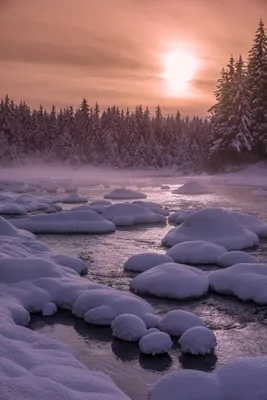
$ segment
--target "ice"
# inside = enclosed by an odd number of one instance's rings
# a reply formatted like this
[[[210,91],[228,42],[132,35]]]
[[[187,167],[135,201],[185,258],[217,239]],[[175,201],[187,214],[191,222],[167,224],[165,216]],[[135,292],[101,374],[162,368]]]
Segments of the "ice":
[[[145,334],[147,330],[144,321],[136,315],[128,314],[122,314],[117,317],[111,324],[112,332],[113,336],[122,340],[131,342],[135,341],[139,341]]]
[[[152,295],[157,297],[179,299],[193,298],[202,296],[207,292],[209,285],[208,280],[203,272],[197,268],[181,264],[177,264],[172,262],[159,265],[148,270],[135,277],[130,284],[132,290],[137,293]]]
[[[124,203],[120,204],[115,204],[108,207],[103,211],[102,216],[108,220],[113,222],[117,226],[130,226],[136,224],[149,224],[166,223],[166,218],[162,215],[156,214],[152,212],[148,209],[134,204]]]
[[[136,254],[132,256],[125,262],[124,266],[124,270],[128,271],[143,272],[158,265],[166,263],[173,262],[172,258],[166,255],[158,253],[148,252],[149,253],[144,253]]]
[[[219,266],[224,267],[229,267],[236,264],[241,263],[253,263],[253,257],[249,254],[245,252],[239,251],[230,251],[218,257],[217,262],[216,262]]]
[[[241,225],[248,230],[252,231],[260,237],[267,237],[267,223],[264,222],[260,220],[256,217],[255,216],[243,213],[231,211],[231,214],[239,223]]]
[[[62,203],[64,204],[68,204],[83,203],[87,203],[88,201],[89,200],[85,197],[81,196],[77,194],[73,194],[69,196],[62,199]]]
[[[167,251],[166,255],[171,257],[174,261],[178,263],[193,264],[216,264],[218,257],[226,253],[227,252],[226,248],[220,245],[205,241],[201,241],[197,241],[183,242],[176,245]]]
[[[179,343],[181,347],[181,352],[196,355],[201,355],[210,354],[215,348],[217,343],[215,334],[209,329],[205,327],[201,326],[195,326],[185,331],[179,339]]]
[[[167,333],[163,332],[154,332],[144,336],[139,342],[139,347],[141,352],[147,355],[155,355],[167,353],[171,350],[173,344],[171,339],[169,335]]]
[[[116,189],[115,189],[109,193],[104,196],[104,199],[125,200],[138,199],[142,199],[147,198],[146,194],[128,189],[120,188]]]
[[[227,268],[212,272],[209,276],[209,280],[211,289],[218,293],[229,295],[233,295],[244,301],[249,301],[251,300],[258,304],[267,304],[267,294],[266,290],[267,282],[267,264],[245,263],[240,263]]]
[[[154,314],[146,313],[148,314],[144,314],[144,316],[142,318],[146,325],[147,329],[154,328],[158,328],[159,323],[161,320],[162,319],[158,316]]]
[[[170,230],[162,240],[162,244],[167,247],[171,247],[179,243],[200,240],[208,241],[223,246],[228,250],[240,250],[258,245],[259,239],[257,235],[241,226],[231,214],[225,210],[217,208],[208,208],[195,212],[187,217],[183,223],[179,226]]]
[[[42,315],[45,316],[50,316],[54,315],[57,311],[57,307],[55,303],[51,302],[49,302],[45,304],[42,309]]]
[[[193,327],[200,326],[205,327],[205,324],[203,320],[194,314],[183,310],[174,310],[169,312],[164,316],[160,322],[159,327],[160,330],[167,333],[172,336],[180,337],[185,332],[189,329]]]
[[[180,210],[171,214],[168,218],[168,222],[171,224],[178,225],[182,223],[187,217],[196,211],[197,210]]]
[[[163,216],[167,216],[169,215],[169,211],[165,209],[161,206],[159,204],[152,202],[138,201],[134,201],[130,204],[135,204],[143,207],[148,208],[148,209],[156,214],[165,215]]]
[[[115,231],[115,226],[112,222],[108,221],[98,214],[92,211],[72,211],[68,212],[60,213],[54,215],[44,214],[34,215],[27,218],[11,219],[12,224],[17,227],[25,229],[35,233],[74,233],[78,234],[84,233],[91,234],[110,233]]]
[[[190,180],[183,185],[171,192],[174,194],[189,195],[198,195],[209,194],[213,192],[206,186],[202,183],[198,181],[194,180]]]

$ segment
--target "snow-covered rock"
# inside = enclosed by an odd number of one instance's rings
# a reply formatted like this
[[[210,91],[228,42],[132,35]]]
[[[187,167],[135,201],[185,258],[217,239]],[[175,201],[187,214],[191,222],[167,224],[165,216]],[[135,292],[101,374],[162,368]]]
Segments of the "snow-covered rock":
[[[90,203],[90,206],[108,206],[112,204],[110,201],[101,199],[100,200],[96,200]]]
[[[253,263],[253,257],[249,254],[245,252],[241,251],[230,251],[218,257],[217,262],[216,262],[219,266],[224,267],[229,267],[236,264],[241,263]]]
[[[54,214],[58,212],[57,208],[52,205],[48,207],[45,211],[46,214]]]
[[[209,280],[211,289],[220,294],[233,295],[244,301],[249,301],[251,300],[258,304],[267,304],[267,293],[266,289],[267,283],[267,264],[245,263],[240,263],[227,268],[212,272],[209,276]]]
[[[75,184],[72,184],[64,186],[64,189],[67,194],[73,194],[77,193],[78,189],[78,186],[74,185]]]
[[[156,214],[165,215],[163,216],[167,216],[169,215],[169,211],[165,209],[161,206],[158,204],[153,202],[137,201],[133,201],[132,204],[134,204],[147,208],[151,211]]]
[[[1,236],[13,237],[22,239],[26,240],[29,239],[33,239],[35,236],[29,232],[19,229],[15,228],[11,223],[2,217],[0,215],[0,239],[2,239]]]
[[[154,314],[146,313],[148,314],[144,314],[144,316],[142,318],[146,325],[147,329],[154,328],[158,328],[159,323],[161,319],[160,317]]]
[[[253,232],[260,237],[267,237],[267,223],[264,222],[260,220],[256,217],[252,215],[238,212],[234,211],[229,212],[239,223],[241,225],[248,230],[252,231]]]
[[[91,211],[95,212],[99,214],[102,214],[103,212],[108,206],[102,205],[95,205],[93,206],[85,204],[85,205],[76,206],[69,211]]]
[[[183,310],[174,310],[167,313],[162,319],[159,324],[159,329],[164,332],[168,333],[169,335],[174,336],[180,337],[185,332],[189,329],[193,327],[200,326],[205,327],[205,324],[203,320],[194,314]]]
[[[152,328],[147,329],[145,336],[151,334],[151,333],[160,332],[158,328],[156,328],[152,327]]]
[[[166,255],[172,258],[175,262],[179,263],[192,264],[216,264],[218,257],[226,253],[227,252],[226,248],[220,245],[205,241],[199,241],[182,242],[174,246],[167,251]]]
[[[118,188],[119,189],[115,189],[109,193],[104,196],[104,199],[124,200],[139,199],[143,199],[148,197],[143,193],[131,190],[130,189]]]
[[[136,224],[149,224],[166,223],[166,218],[162,215],[156,214],[152,212],[148,209],[134,204],[124,203],[120,204],[116,204],[106,207],[102,214],[102,216],[108,220],[113,222],[117,226],[130,226]]]
[[[169,215],[168,220],[169,223],[171,224],[178,225],[185,221],[185,220],[187,217],[197,211],[195,210],[179,210]]]
[[[228,250],[240,250],[258,245],[259,241],[258,236],[254,233],[246,229],[238,223],[236,219],[228,212],[222,209],[212,208],[208,208],[195,212],[187,217],[183,223],[179,226],[170,230],[162,240],[162,244],[167,247],[171,247],[179,243],[200,240],[208,241],[223,246]]]
[[[62,254],[51,254],[53,255],[49,255],[49,259],[56,263],[60,265],[71,269],[75,271],[80,275],[87,272],[88,270],[88,266],[84,261],[79,258],[73,256]]]
[[[179,341],[180,346],[183,353],[187,353],[195,355],[201,355],[210,354],[215,349],[217,342],[215,334],[209,329],[205,327],[201,326],[195,326],[185,331],[180,338]]]
[[[211,189],[206,186],[202,183],[199,182],[195,180],[190,180],[183,185],[171,192],[174,194],[187,195],[199,195],[208,194],[212,193]]]
[[[34,215],[27,218],[22,218],[10,220],[14,226],[36,233],[88,233],[95,234],[115,232],[115,226],[112,222],[108,221],[93,211],[73,211],[69,212],[59,213],[54,215],[44,214]]]
[[[161,188],[163,190],[169,190],[170,188],[170,186],[168,185],[162,185]]]
[[[208,279],[202,271],[194,267],[181,264],[169,263],[165,263],[152,268],[144,272],[137,276],[131,281],[130,286],[133,291],[137,293],[153,295],[158,297],[178,299],[183,299],[203,296],[207,291],[209,287]]]
[[[169,335],[167,333],[163,332],[154,332],[144,336],[139,342],[139,347],[141,352],[147,355],[153,355],[163,354],[169,352],[171,349],[173,344],[171,339]]]
[[[112,331],[113,336],[122,340],[131,342],[134,341],[139,341],[145,334],[147,330],[144,321],[136,315],[128,314],[123,314],[115,318],[111,325]]]
[[[27,213],[27,211],[25,207],[20,205],[13,202],[9,202],[5,203],[0,203],[0,214],[5,215],[26,215]]]
[[[49,302],[45,304],[42,309],[42,315],[45,316],[50,316],[54,315],[57,311],[57,307],[55,303]]]
[[[68,204],[83,203],[87,203],[88,201],[89,200],[85,197],[81,196],[77,194],[73,194],[69,196],[62,199],[62,203],[64,204]]]
[[[156,266],[162,264],[166,263],[173,262],[172,258],[166,255],[158,253],[148,252],[149,253],[144,253],[136,254],[132,256],[125,262],[124,266],[124,270],[130,271],[143,272]]]

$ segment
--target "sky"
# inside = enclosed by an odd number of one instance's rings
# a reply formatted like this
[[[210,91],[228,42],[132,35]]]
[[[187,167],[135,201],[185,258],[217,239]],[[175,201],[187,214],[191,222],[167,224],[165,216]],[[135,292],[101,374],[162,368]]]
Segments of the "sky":
[[[263,18],[267,25],[267,0],[90,0],[0,0],[0,96],[7,94],[16,101],[25,100],[31,107],[37,107],[41,104],[48,109],[54,103],[57,108],[72,105],[76,108],[85,96],[91,105],[98,101],[102,108],[113,105],[132,108],[139,104],[147,105],[152,111],[159,104],[165,114],[180,110],[182,114],[205,116],[214,101],[213,93],[222,67],[226,65],[231,54],[236,57],[241,53],[245,58],[252,43],[259,19]],[[168,55],[178,52],[179,61],[171,67],[180,74],[178,79],[184,79],[192,66],[187,59],[188,54],[194,58],[195,64],[186,88],[182,93],[172,90],[170,79],[166,79],[166,62]]]

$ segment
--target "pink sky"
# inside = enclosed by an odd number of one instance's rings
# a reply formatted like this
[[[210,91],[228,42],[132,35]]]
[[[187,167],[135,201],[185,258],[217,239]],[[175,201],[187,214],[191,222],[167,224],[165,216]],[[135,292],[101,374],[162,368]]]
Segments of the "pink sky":
[[[204,115],[214,100],[213,93],[221,68],[227,63],[232,52],[237,57],[241,52],[245,57],[251,45],[259,19],[263,18],[267,24],[267,0],[91,0],[0,0],[0,95],[3,96],[7,93],[16,100],[25,100],[29,105],[50,107],[53,103],[58,107],[70,105],[77,106],[85,96],[91,104],[97,100],[102,108],[114,104],[123,107],[132,107],[141,103],[153,109],[159,103],[165,112],[174,112],[178,109],[183,113]],[[192,49],[201,63],[194,78],[190,83],[190,96],[169,97],[163,89],[163,62],[165,54],[180,46]]]

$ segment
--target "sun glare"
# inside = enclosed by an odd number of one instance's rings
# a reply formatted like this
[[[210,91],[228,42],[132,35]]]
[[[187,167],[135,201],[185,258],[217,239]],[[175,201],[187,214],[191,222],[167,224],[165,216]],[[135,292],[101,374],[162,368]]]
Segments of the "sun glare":
[[[188,86],[189,81],[193,78],[195,74],[198,67],[198,62],[196,57],[191,53],[184,50],[176,50],[167,54],[164,59],[164,75],[163,75],[166,80],[168,86],[174,94],[179,95],[184,94]]]

